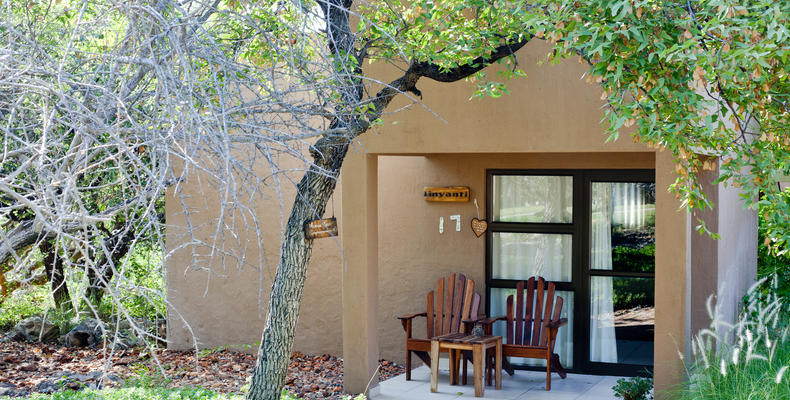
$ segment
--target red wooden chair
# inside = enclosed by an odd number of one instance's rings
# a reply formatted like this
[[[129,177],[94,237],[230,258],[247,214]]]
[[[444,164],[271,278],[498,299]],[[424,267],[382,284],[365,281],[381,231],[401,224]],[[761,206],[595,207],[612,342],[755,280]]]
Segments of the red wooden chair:
[[[506,334],[503,340],[503,356],[545,359],[547,364],[546,375],[546,390],[551,390],[551,370],[556,371],[563,380],[566,376],[566,372],[560,363],[559,357],[554,351],[555,342],[559,327],[567,324],[567,318],[560,318],[563,304],[563,298],[555,295],[555,283],[546,283],[542,277],[533,277],[526,281],[526,298],[525,294],[525,282],[521,281],[517,284],[515,300],[513,294],[507,297],[507,315],[494,318],[488,318],[480,321],[486,334],[492,334],[493,324],[497,321],[506,321]],[[509,374],[513,375],[512,365],[503,362],[504,368]]]
[[[468,333],[468,324],[461,321],[469,321],[477,318],[481,299],[480,295],[474,292],[475,282],[461,274],[453,274],[446,278],[439,279],[435,290],[430,291],[427,295],[425,312],[398,317],[406,333],[406,380],[411,380],[411,353],[417,355],[426,365],[431,366],[430,354],[431,338],[450,333]],[[417,317],[426,317],[427,323],[427,338],[414,338],[412,334],[413,319]],[[466,362],[464,362],[464,385],[466,382]]]

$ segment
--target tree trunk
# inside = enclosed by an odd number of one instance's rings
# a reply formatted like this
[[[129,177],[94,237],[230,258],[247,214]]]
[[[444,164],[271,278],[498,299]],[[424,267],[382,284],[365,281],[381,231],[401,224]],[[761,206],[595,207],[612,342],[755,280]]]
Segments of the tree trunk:
[[[281,249],[281,254],[270,298],[270,306],[248,395],[249,400],[278,400],[285,381],[306,275],[307,265],[311,256],[312,240],[306,239],[303,226],[306,221],[319,218],[323,215],[329,198],[335,190],[337,177],[351,141],[369,129],[370,122],[378,119],[394,97],[403,92],[409,91],[421,96],[415,85],[422,75],[441,82],[454,82],[469,76],[495,61],[511,55],[529,41],[530,36],[518,42],[502,45],[489,55],[476,58],[467,64],[446,70],[430,63],[413,63],[403,76],[395,80],[378,92],[371,102],[372,108],[364,115],[348,115],[346,109],[359,102],[363,95],[360,65],[345,65],[337,71],[337,76],[343,77],[344,90],[340,91],[342,99],[337,107],[338,117],[330,124],[331,128],[343,127],[349,130],[346,137],[326,136],[321,138],[311,152],[315,163],[305,174],[297,187],[297,195],[286,228]],[[318,2],[324,13],[329,49],[334,54],[355,54],[354,39],[349,22],[349,10],[354,0],[323,0]],[[357,76],[348,76],[346,70],[353,70]]]
[[[316,147],[320,150],[324,148],[320,156],[313,156],[323,172],[314,166],[307,171],[297,187],[297,195],[286,228],[283,240],[280,259],[276,273],[270,299],[270,306],[247,399],[252,400],[277,400],[284,385],[306,276],[307,266],[310,259],[313,240],[305,238],[304,223],[309,220],[320,218],[325,211],[327,202],[335,190],[340,167],[348,149],[348,143],[334,143],[326,138],[320,140]]]
[[[63,266],[63,261],[56,248],[50,241],[44,241],[41,246],[41,250],[44,255],[44,265],[47,277],[49,280],[55,306],[59,309],[68,304],[71,300],[66,281]]]

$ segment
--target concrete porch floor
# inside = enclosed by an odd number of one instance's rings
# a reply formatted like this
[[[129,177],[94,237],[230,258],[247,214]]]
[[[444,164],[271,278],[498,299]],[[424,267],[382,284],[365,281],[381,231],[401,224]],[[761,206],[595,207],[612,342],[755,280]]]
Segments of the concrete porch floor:
[[[493,386],[486,386],[484,396],[487,399],[528,400],[574,400],[578,399],[591,400],[615,400],[612,388],[620,377],[570,374],[564,380],[552,373],[552,391],[545,391],[545,372],[529,371],[516,371],[513,377],[503,372],[501,390],[495,390]],[[412,381],[405,381],[405,373],[380,383],[378,387],[371,390],[370,397],[376,400],[430,400],[475,399],[470,363],[467,386],[450,386],[447,359],[440,360],[438,393],[430,393],[430,369],[424,365],[412,371]]]

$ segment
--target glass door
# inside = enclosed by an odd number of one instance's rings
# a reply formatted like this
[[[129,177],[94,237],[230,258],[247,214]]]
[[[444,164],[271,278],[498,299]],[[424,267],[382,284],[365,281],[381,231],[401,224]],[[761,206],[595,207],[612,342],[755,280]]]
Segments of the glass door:
[[[655,305],[654,298],[655,247],[655,184],[651,182],[614,182],[592,181],[590,185],[591,196],[589,240],[590,245],[589,270],[590,289],[589,362],[640,366],[653,366],[653,354]]]
[[[486,234],[486,293],[489,316],[505,315],[507,296],[515,293],[516,284],[533,276],[541,276],[555,284],[558,295],[564,298],[563,316],[570,323],[560,330],[555,348],[565,368],[584,373],[630,375],[639,374],[653,366],[655,241],[655,197],[654,170],[487,170],[487,211],[489,228]],[[542,360],[510,360],[514,364],[529,367],[541,366]],[[497,323],[494,334],[504,335],[505,323]]]

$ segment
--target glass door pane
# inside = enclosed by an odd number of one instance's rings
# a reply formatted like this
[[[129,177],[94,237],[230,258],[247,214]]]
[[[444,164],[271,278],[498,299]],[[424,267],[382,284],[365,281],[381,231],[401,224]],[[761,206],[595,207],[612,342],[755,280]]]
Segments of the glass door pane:
[[[620,272],[641,272],[652,273],[655,269],[655,183],[619,182],[593,182],[591,204],[591,270],[612,270]]]
[[[573,176],[506,175],[493,175],[493,221],[500,222],[545,223],[572,223]]]
[[[492,262],[492,278],[497,279],[524,280],[534,276],[540,276],[549,281],[555,281],[570,282],[572,278],[572,234],[521,233],[496,232],[492,234],[492,248],[491,252]]]
[[[647,365],[653,365],[654,317],[655,223],[655,184],[638,182],[593,182],[591,188],[590,263],[590,349],[589,360],[596,362]]]
[[[646,278],[592,276],[591,282],[590,361],[612,363],[636,364],[649,366],[653,364],[654,322],[654,278]]]

